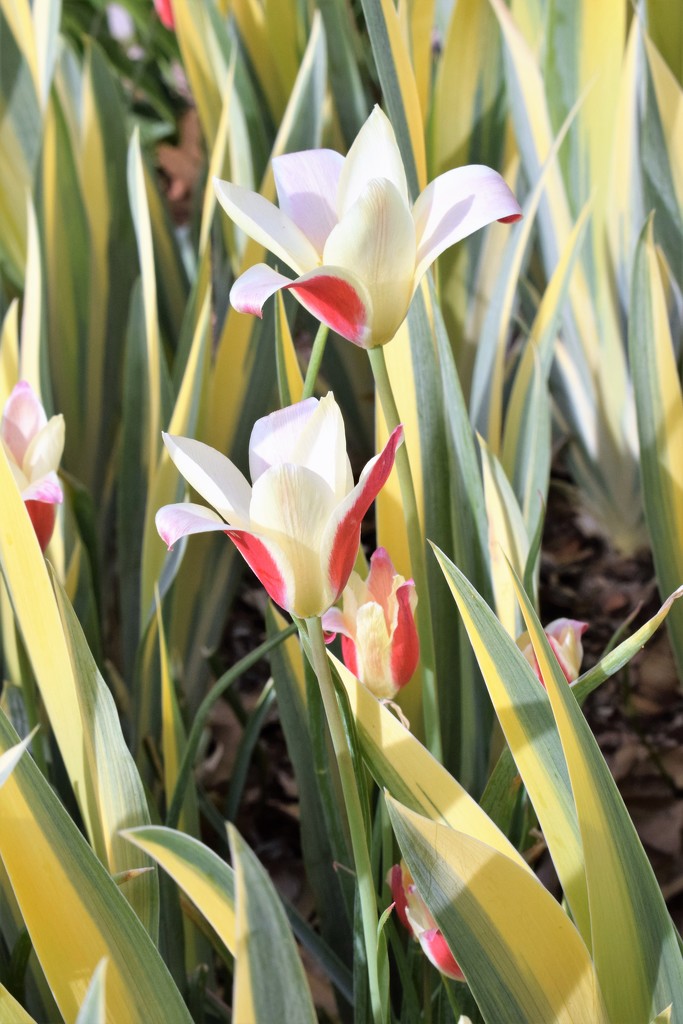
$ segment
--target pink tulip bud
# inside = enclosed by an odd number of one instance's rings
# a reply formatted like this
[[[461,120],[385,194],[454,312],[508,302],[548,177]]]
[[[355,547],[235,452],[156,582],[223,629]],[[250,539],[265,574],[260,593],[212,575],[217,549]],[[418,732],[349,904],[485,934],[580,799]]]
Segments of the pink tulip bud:
[[[0,439],[8,459],[14,477],[22,496],[42,550],[46,549],[53,531],[56,517],[55,505],[63,502],[63,494],[57,473],[64,445],[64,421],[61,415],[54,416],[48,421],[44,408],[29,384],[22,380],[13,389],[5,405],[0,425]]]
[[[564,618],[560,618],[549,623],[545,628],[544,632],[566,678],[569,683],[575,681],[578,677],[583,656],[583,647],[580,639],[590,624],[581,621]],[[516,640],[518,646],[533,669],[542,685],[546,686],[527,631]]]
[[[154,0],[154,6],[159,19],[164,27],[172,31],[175,29],[175,23],[171,0]]]
[[[433,965],[442,973],[455,981],[465,981],[464,975],[426,905],[417,890],[406,864],[402,861],[390,869],[387,880],[392,892],[395,908],[400,921],[420,944],[425,954]]]
[[[351,672],[379,698],[393,698],[400,688],[410,681],[419,661],[419,642],[414,616],[417,599],[413,582],[397,574],[388,553],[379,547],[371,557],[369,574],[364,582],[357,573],[352,572],[342,596],[342,610],[332,608],[323,615],[322,623],[331,641],[338,632],[342,637],[342,651],[344,662]]]

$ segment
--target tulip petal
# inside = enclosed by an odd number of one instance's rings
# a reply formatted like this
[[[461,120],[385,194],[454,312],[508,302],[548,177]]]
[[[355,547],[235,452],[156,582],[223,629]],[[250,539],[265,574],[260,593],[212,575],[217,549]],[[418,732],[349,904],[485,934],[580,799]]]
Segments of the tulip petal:
[[[42,404],[28,382],[20,381],[13,389],[4,407],[0,428],[0,436],[5,442],[15,461],[21,465],[32,438],[47,425],[47,417]]]
[[[390,661],[390,673],[396,687],[400,688],[408,683],[416,670],[419,659],[419,639],[414,618],[415,594],[414,584],[411,579],[399,587],[396,592],[396,598],[398,606],[397,619],[392,639]]]
[[[37,432],[30,442],[25,452],[23,463],[23,470],[28,479],[33,483],[38,481],[57,470],[63,453],[65,438],[64,417],[60,414],[51,418],[44,427]]]
[[[197,504],[187,502],[168,505],[161,508],[156,512],[155,523],[158,532],[170,550],[181,537],[199,533],[218,531],[226,532],[228,528],[226,522],[212,510]]]
[[[249,504],[251,497],[251,488],[242,473],[222,454],[204,443],[188,438],[163,433],[163,439],[172,460],[188,482],[232,527],[243,528],[249,524]]]
[[[337,508],[326,527],[320,551],[321,563],[326,566],[330,590],[333,595],[330,604],[334,603],[344,589],[354,565],[359,546],[361,521],[391,472],[397,448],[403,439],[403,428],[400,424],[391,434],[383,451],[366,465],[355,488]]]
[[[321,258],[326,239],[337,222],[336,201],[339,178],[345,159],[337,152],[327,148],[287,154],[274,158],[272,164],[280,208],[299,228],[316,249]]]
[[[356,649],[361,661],[359,678],[378,699],[394,697],[397,689],[393,684],[390,672],[390,639],[383,607],[370,600],[359,608],[356,618]]]
[[[345,429],[341,412],[334,399],[333,393],[329,392],[320,402],[307,422],[298,439],[291,449],[291,457],[289,461],[306,466],[325,480],[330,487],[337,502],[342,500],[353,488],[353,477],[346,447]]]
[[[406,314],[412,297],[416,252],[415,229],[410,211],[394,184],[386,179],[376,178],[369,182],[357,200],[329,236],[324,251],[324,265],[344,268],[362,281],[370,296],[372,305],[371,338],[368,347],[384,343],[392,338]]]
[[[343,337],[362,347],[366,347],[366,343],[370,338],[370,323],[372,316],[372,308],[369,295],[361,280],[354,274],[343,268],[332,266],[324,266],[299,278],[285,287],[294,292],[299,302],[317,318]]]
[[[22,490],[22,497],[24,501],[32,501],[50,504],[61,504],[63,501],[63,492],[56,473],[51,472],[35,481],[30,484]]]
[[[231,183],[214,178],[214,189],[219,202],[230,218],[250,237],[262,245],[300,275],[318,265],[319,259],[316,249],[292,219],[261,195]]]
[[[420,933],[418,937],[421,947],[432,964],[443,974],[456,981],[465,981],[464,975],[448,946],[444,937],[439,929],[431,929]]]
[[[321,619],[323,628],[326,635],[326,642],[330,642],[335,639],[337,633],[347,637],[351,637],[351,632],[347,623],[347,618],[339,608],[332,607],[323,614]]]
[[[263,305],[277,291],[291,283],[291,279],[284,276],[265,264],[261,263],[253,266],[235,280],[230,291],[229,300],[234,309],[241,313],[245,313],[262,317]]]
[[[54,502],[28,500],[24,503],[42,552],[46,550],[52,536],[56,520],[56,510]]]
[[[298,462],[292,456],[292,450],[296,445],[306,426],[318,408],[319,400],[312,397],[278,410],[256,421],[252,430],[249,443],[249,453],[250,473],[253,484],[270,466]]]
[[[369,182],[378,178],[387,179],[393,183],[405,207],[409,210],[410,202],[404,166],[396,141],[391,122],[379,107],[375,106],[350,148],[340,175],[337,197],[337,209],[339,220],[343,218],[364,191]]]
[[[388,552],[382,547],[378,547],[372,555],[370,561],[370,568],[366,583],[367,589],[374,600],[381,604],[383,608],[387,608],[393,589],[394,579],[396,571]]]
[[[289,464],[279,464],[271,467],[256,480],[253,487],[250,510],[252,530],[260,537],[271,540],[279,547],[294,583],[289,608],[302,618],[321,614],[329,608],[338,595],[329,596],[326,576],[321,563],[321,539],[335,505],[335,498],[331,489],[320,476],[304,466]]]
[[[513,194],[504,180],[497,172],[483,165],[469,165],[451,170],[433,180],[418,197],[413,209],[413,215],[417,236],[416,285],[434,260],[447,248],[493,221],[517,219],[521,218],[521,210]]]
[[[248,532],[231,530],[228,535],[259,580],[272,600],[285,610],[296,613],[294,607],[294,592],[292,574],[279,547],[271,541]]]

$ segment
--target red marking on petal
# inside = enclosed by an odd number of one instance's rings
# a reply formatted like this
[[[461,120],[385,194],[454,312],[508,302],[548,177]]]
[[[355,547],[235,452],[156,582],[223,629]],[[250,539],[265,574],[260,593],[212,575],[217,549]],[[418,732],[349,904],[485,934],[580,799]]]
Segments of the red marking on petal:
[[[523,218],[523,214],[520,212],[498,219],[498,223],[509,224],[517,222]]]
[[[307,280],[294,282],[283,287],[294,291],[310,311],[344,338],[358,344],[362,343],[368,316],[366,308],[359,295],[352,285],[343,279],[332,275],[319,274]]]
[[[391,867],[387,881],[391,889],[392,896],[397,914],[403,926],[411,933],[412,930],[406,914],[407,902],[403,885],[403,874],[401,865],[397,864]]]
[[[353,640],[343,635],[342,634],[341,641],[342,653],[344,664],[354,676],[358,677],[358,667],[356,646]]]
[[[396,450],[403,439],[403,428],[400,424],[392,433],[384,449],[375,462],[367,476],[354,504],[338,524],[331,550],[329,565],[329,578],[336,600],[344,589],[354,565],[360,541],[360,528],[363,517],[386,481],[393,467]]]
[[[412,581],[400,586],[396,593],[398,604],[397,624],[391,641],[390,667],[392,678],[396,687],[400,688],[408,683],[412,677],[418,664],[420,648],[418,635],[413,612],[410,601],[410,595],[413,588]]]
[[[225,530],[226,534],[231,539],[262,584],[273,601],[285,610],[289,611],[288,595],[285,581],[272,555],[263,542],[253,535],[245,531]]]
[[[554,637],[549,635],[546,632],[546,637],[552,649],[566,679],[569,683],[573,682],[575,677],[572,672],[571,668],[565,658],[561,646]]]
[[[430,958],[440,972],[457,981],[465,981],[464,974],[449,948],[441,931],[436,929],[423,933],[421,939],[428,950]]]
[[[56,509],[55,504],[30,499],[24,502],[42,551],[45,552],[51,538],[53,532],[56,519]]]

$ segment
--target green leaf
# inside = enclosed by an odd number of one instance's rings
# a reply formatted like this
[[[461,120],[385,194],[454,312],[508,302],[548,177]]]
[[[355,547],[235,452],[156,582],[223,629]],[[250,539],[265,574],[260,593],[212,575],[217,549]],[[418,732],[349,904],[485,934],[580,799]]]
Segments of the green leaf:
[[[106,990],[107,960],[103,959],[96,967],[87,990],[85,998],[82,1003],[75,1024],[99,1024],[106,1019]]]

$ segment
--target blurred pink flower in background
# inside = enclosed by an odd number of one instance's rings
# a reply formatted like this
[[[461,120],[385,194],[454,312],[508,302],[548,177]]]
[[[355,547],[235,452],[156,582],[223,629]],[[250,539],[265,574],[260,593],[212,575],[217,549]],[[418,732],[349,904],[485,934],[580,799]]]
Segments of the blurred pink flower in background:
[[[572,683],[578,678],[583,657],[582,636],[590,624],[582,621],[565,618],[560,618],[548,624],[544,629],[545,634],[552,649],[568,682]],[[533,669],[541,683],[546,686],[527,631],[517,639],[516,643]]]
[[[356,572],[352,572],[342,595],[342,609],[330,608],[323,617],[323,626],[331,641],[337,633],[341,634],[343,659],[350,671],[379,698],[393,698],[401,687],[410,681],[419,661],[419,642],[414,616],[417,599],[413,582],[397,574],[388,553],[382,548],[378,548],[371,557],[369,575],[364,581]]]
[[[255,422],[248,449],[252,487],[240,471],[221,453],[198,441],[164,434],[164,442],[174,463],[193,488],[217,511],[189,502],[162,507],[156,514],[157,530],[169,547],[185,535],[220,530],[229,536],[277,605],[302,618],[320,615],[338,599],[348,580],[359,549],[361,520],[389,476],[404,431],[400,425],[393,431],[383,451],[366,465],[355,488],[347,452],[343,419],[331,392],[321,400],[311,398],[275,412]]]
[[[159,19],[166,29],[174,30],[175,24],[172,4],[172,0],[154,0],[154,6]]]
[[[390,869],[387,880],[391,890],[397,915],[403,925],[420,944],[425,954],[433,965],[442,973],[453,980],[465,981],[463,973],[435,922],[423,899],[418,893],[411,875],[405,863],[402,861]]]
[[[0,423],[0,437],[12,471],[24,501],[42,550],[46,549],[53,532],[56,516],[56,505],[63,502],[63,492],[57,476],[57,472],[63,451],[65,434],[64,420],[61,414],[48,419],[42,404],[30,385],[22,380],[13,389],[5,405]]]

